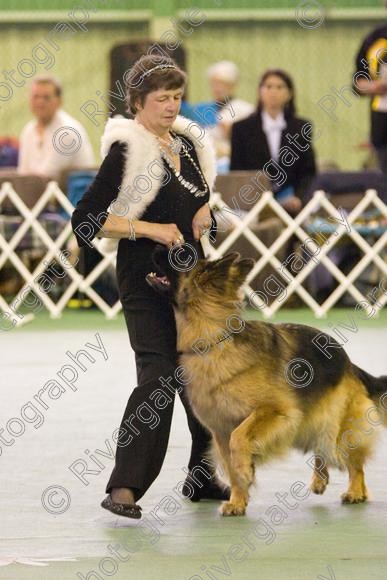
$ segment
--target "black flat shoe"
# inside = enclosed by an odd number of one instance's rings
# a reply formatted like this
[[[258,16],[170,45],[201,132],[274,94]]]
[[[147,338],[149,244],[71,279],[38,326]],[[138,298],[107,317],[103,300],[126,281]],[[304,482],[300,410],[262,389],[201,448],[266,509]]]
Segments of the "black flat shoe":
[[[141,512],[142,508],[136,504],[125,504],[113,502],[109,494],[101,503],[101,507],[117,515],[123,516],[129,518],[140,519],[142,515]]]
[[[191,478],[187,478],[182,489],[182,494],[193,502],[198,502],[202,500],[229,501],[231,492],[230,487],[218,483],[214,481],[207,482],[202,488],[199,488]],[[194,493],[192,495],[192,488],[194,489]]]

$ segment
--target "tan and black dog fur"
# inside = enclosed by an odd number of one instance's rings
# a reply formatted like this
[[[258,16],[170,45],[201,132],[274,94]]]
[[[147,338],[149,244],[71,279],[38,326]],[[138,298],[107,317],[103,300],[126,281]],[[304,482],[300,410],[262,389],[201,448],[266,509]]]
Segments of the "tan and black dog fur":
[[[335,461],[326,463],[348,469],[349,485],[342,497],[344,503],[364,502],[368,495],[364,477],[364,463],[370,458],[375,442],[376,429],[367,434],[356,426],[370,427],[365,419],[367,409],[376,406],[384,416],[386,426],[387,396],[381,397],[387,390],[387,377],[375,378],[355,366],[342,348],[331,349],[332,358],[328,360],[312,342],[319,330],[307,326],[295,324],[273,324],[256,321],[247,321],[242,331],[225,340],[226,322],[230,316],[239,314],[236,304],[241,302],[240,288],[253,264],[252,260],[242,259],[235,253],[215,261],[200,260],[190,272],[179,273],[168,263],[168,252],[161,250],[153,257],[159,271],[167,276],[169,283],[168,287],[175,313],[177,328],[177,347],[180,352],[180,364],[186,368],[190,378],[188,393],[195,415],[212,433],[215,448],[231,482],[231,497],[221,508],[223,515],[244,515],[249,497],[249,489],[254,480],[255,467],[293,448],[317,454],[323,449]],[[285,377],[287,364],[296,357],[309,361],[314,374],[310,384],[303,388],[294,388]],[[310,489],[317,494],[324,493],[328,480],[328,471],[326,467],[313,473]],[[191,347],[199,340],[219,336],[219,345],[212,340],[207,353],[202,355]]]

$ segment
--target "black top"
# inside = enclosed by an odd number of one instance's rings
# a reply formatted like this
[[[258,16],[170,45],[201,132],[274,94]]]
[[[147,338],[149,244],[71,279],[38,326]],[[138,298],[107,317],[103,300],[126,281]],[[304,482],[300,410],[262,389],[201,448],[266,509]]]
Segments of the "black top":
[[[271,155],[265,132],[263,131],[261,114],[257,111],[247,118],[233,124],[232,129],[230,170],[262,170],[265,164],[271,160]],[[286,120],[287,126],[282,132],[280,147],[288,146],[299,157],[291,166],[282,164],[281,159],[277,162],[286,176],[284,183],[275,188],[276,180],[272,179],[274,194],[288,186],[294,186],[296,196],[302,197],[316,171],[315,157],[312,145],[302,136],[301,131],[305,124],[310,124],[308,121],[294,117]],[[301,151],[285,137],[288,133],[292,136],[299,135],[296,141],[306,151]],[[267,170],[268,177],[276,175],[276,169],[272,166]],[[288,161],[285,156],[284,161]]]
[[[106,212],[111,203],[117,198],[122,181],[127,144],[115,142],[111,147],[100,168],[93,182],[77,205],[72,216],[72,225],[79,247],[87,246],[87,241],[79,235],[81,231],[90,242],[99,230],[106,220]],[[138,219],[145,221],[157,223],[175,223],[183,235],[186,242],[192,245],[196,250],[199,258],[203,258],[202,245],[194,240],[192,228],[192,220],[195,214],[209,199],[209,191],[203,197],[196,197],[181,184],[163,159],[164,166],[171,176],[168,182],[160,188],[155,198],[148,206],[145,211]],[[117,259],[117,275],[121,297],[127,293],[143,288],[145,274],[155,270],[152,260],[152,253],[157,243],[147,238],[139,238],[135,241],[124,239],[119,240]],[[187,180],[197,186],[200,190],[204,189],[201,178],[189,159],[182,153],[180,174]],[[189,153],[198,165],[200,165],[193,147]],[[84,228],[80,228],[81,224],[87,224]]]
[[[364,40],[356,57],[356,71],[354,77],[355,91],[356,89],[356,80],[355,75],[362,72],[366,76],[359,76],[359,79],[363,78],[367,80],[367,75],[373,80],[381,79],[381,66],[385,67],[387,48],[387,24],[372,30]],[[373,145],[377,148],[382,147],[387,145],[387,113],[382,111],[377,110],[380,99],[380,95],[375,95],[370,99],[371,107],[371,140]],[[357,89],[360,96],[363,92]]]

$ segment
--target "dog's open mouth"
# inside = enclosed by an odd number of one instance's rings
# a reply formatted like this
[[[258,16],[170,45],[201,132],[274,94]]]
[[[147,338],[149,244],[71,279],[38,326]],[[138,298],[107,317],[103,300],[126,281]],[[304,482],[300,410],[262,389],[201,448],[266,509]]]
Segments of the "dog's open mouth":
[[[169,291],[170,287],[170,282],[166,275],[158,275],[154,272],[150,273],[146,275],[146,280],[149,285],[153,288],[163,293]]]

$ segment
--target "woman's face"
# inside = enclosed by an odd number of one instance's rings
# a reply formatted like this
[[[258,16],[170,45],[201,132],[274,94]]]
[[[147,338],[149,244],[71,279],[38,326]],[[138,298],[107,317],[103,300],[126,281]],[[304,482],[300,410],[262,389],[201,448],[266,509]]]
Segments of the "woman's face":
[[[290,101],[292,94],[287,85],[279,76],[275,75],[268,76],[259,90],[259,97],[264,109],[268,108],[269,109],[275,108],[280,109],[284,109],[285,105]]]
[[[232,98],[236,90],[236,83],[224,80],[224,79],[216,76],[210,77],[210,87],[211,93],[214,99],[218,101],[224,101],[226,97]]]
[[[165,133],[173,124],[180,110],[182,98],[184,90],[183,88],[169,90],[160,89],[147,94],[143,105],[137,102],[138,110],[136,116],[144,125],[161,134]]]

